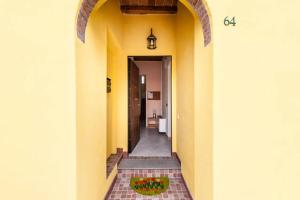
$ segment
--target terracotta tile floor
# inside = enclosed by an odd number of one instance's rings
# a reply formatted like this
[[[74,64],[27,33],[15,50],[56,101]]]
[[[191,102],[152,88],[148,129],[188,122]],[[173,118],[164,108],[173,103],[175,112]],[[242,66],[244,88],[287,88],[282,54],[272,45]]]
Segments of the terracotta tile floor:
[[[130,169],[128,170],[118,170],[118,174],[117,179],[110,194],[107,199],[110,200],[162,200],[166,199],[173,200],[191,200],[187,189],[184,184],[183,180],[181,176],[181,170],[159,169],[161,170],[155,169],[150,170],[148,169]],[[130,188],[130,177],[159,177],[161,176],[168,176],[170,181],[169,187],[166,192],[159,195],[153,196],[144,196],[135,192],[135,191]]]

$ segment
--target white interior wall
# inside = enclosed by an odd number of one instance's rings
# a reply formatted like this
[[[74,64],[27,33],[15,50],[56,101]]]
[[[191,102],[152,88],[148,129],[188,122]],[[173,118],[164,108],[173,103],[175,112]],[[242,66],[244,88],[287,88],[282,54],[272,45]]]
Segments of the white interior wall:
[[[135,61],[135,62],[138,67],[140,71],[140,75],[143,75],[142,74],[146,76],[146,95],[150,91],[158,91],[161,93],[161,97],[162,96],[161,85],[162,85],[161,81],[162,63],[161,61]],[[162,115],[162,98],[159,100],[150,100],[146,97],[146,127],[148,124],[148,119],[149,117],[153,117],[153,113],[154,109],[156,111],[156,115]]]
[[[168,137],[171,137],[172,127],[172,59],[171,57],[167,57],[167,61],[168,77],[168,108],[167,125],[167,133]]]
[[[166,132],[169,138],[170,136],[171,138],[171,107],[172,109],[171,100],[171,94],[172,90],[171,85],[171,57],[164,57],[163,61],[162,74],[162,113],[164,118],[166,118],[167,122]]]

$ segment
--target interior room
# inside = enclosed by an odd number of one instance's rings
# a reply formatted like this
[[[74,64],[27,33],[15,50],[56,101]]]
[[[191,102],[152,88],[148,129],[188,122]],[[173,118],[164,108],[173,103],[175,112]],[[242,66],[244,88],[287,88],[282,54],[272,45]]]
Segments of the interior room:
[[[129,129],[129,144],[132,145],[129,156],[165,157],[171,156],[171,139],[172,135],[171,124],[171,56],[151,56],[149,57],[137,56],[135,57],[129,57],[129,67],[136,67],[138,71],[138,102],[136,103],[133,101],[131,102],[137,104],[138,114],[138,123],[132,121],[134,121],[133,117],[129,115],[129,122],[138,124],[138,132],[134,133]],[[132,134],[137,134],[138,134],[136,142],[130,141]],[[129,94],[131,85],[129,82]],[[131,109],[129,99],[129,110]]]

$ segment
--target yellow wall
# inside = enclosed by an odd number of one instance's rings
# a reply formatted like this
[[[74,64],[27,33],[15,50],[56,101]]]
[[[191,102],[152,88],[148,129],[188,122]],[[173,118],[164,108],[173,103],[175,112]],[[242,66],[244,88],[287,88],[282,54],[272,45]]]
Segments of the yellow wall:
[[[119,110],[122,110],[117,102],[123,101],[127,97],[119,95],[121,91],[120,87],[124,82],[120,81],[119,71],[120,67],[125,65],[122,63],[123,57],[122,50],[112,33],[108,30],[107,37],[107,76],[112,80],[111,92],[107,94],[107,145],[107,157],[113,153],[116,153],[117,143],[117,139],[118,133],[127,135],[125,131],[121,131],[121,126],[123,123],[121,117],[118,115],[120,114]]]
[[[106,108],[106,148],[106,156],[109,157],[113,152],[114,147],[113,142],[113,127],[114,129],[112,122],[113,112],[112,114],[113,104],[113,98],[114,92],[109,92],[111,93],[107,93]],[[110,36],[109,32],[107,35],[107,77],[111,79],[113,74],[113,69],[112,67],[114,59],[113,48],[113,43]]]
[[[123,47],[127,55],[175,55],[176,51],[175,35],[176,21],[176,15],[169,15],[149,14],[147,15],[124,15],[124,19],[123,23],[124,29],[123,35],[124,33]],[[149,36],[151,27],[153,28],[153,32],[157,38],[157,49],[153,50],[146,49],[147,42],[146,38]]]
[[[195,194],[194,192],[195,199],[212,200],[213,198],[213,169],[212,171],[213,163],[213,145],[212,141],[213,137],[212,102],[213,104],[212,93],[213,83],[212,52],[212,43],[205,47],[204,48],[203,35],[199,34],[195,37],[195,55],[199,55],[195,57],[195,66],[194,73],[195,81],[194,85],[195,93],[194,99],[195,105],[195,121],[194,125],[195,129],[195,146],[194,150],[195,154]],[[199,33],[201,27],[198,19],[195,23],[195,31]]]
[[[213,149],[214,155],[214,200],[293,200],[300,199],[299,187],[300,167],[300,97],[299,88],[300,82],[299,37],[300,33],[299,12],[300,2],[295,0],[279,1],[263,0],[265,1],[208,1],[213,18],[214,38],[214,79],[213,83],[214,87],[213,93],[214,99],[213,109],[214,131]],[[236,16],[237,27],[224,27],[223,20],[226,15]]]
[[[17,2],[0,0],[0,20],[1,24],[0,37],[0,120],[0,199],[19,200],[17,199],[34,200],[42,199],[49,200],[75,200],[76,182],[76,137],[75,104],[75,64],[74,43],[75,37],[74,32],[75,16],[78,2],[70,1],[61,2],[57,0],[47,1],[32,0],[28,2]]]
[[[212,44],[204,47],[202,28],[197,16],[193,10],[187,2],[183,2],[183,4],[178,4],[177,25],[177,98],[177,136],[178,140],[177,147],[178,154],[182,162],[182,172],[193,197],[197,199],[211,200],[213,195],[212,184],[212,94]]]
[[[107,39],[110,32],[117,43],[121,43],[122,39],[121,29],[122,31],[121,16],[119,10],[117,1],[109,1],[102,6],[98,11],[93,12],[88,24],[86,35],[86,43],[84,44],[78,40],[76,41],[77,49],[76,55],[77,61],[76,73],[77,81],[77,196],[78,200],[96,200],[103,199],[112,181],[116,174],[116,167],[110,175],[109,179],[106,179],[106,164],[107,152],[106,143],[107,139],[106,126],[106,103],[107,97],[106,88],[107,66],[107,57],[108,43]],[[114,19],[110,18],[113,14]]]
[[[195,146],[194,150],[195,154],[195,194],[194,192],[195,199],[212,200],[213,198],[213,173],[212,169],[213,165],[212,160],[212,151],[213,145],[212,140],[213,134],[212,105],[213,101],[212,97],[213,81],[212,48],[212,43],[205,47],[204,48],[204,44],[202,30],[199,20],[195,20],[195,32],[198,33],[195,37],[195,61],[194,78],[195,82],[194,88],[195,92],[194,95],[195,109],[195,121],[194,125],[195,129]]]
[[[0,109],[0,157],[0,184],[1,188],[0,199],[23,199],[76,200],[75,160],[77,155],[77,191],[78,199],[98,200],[102,198],[111,179],[105,181],[106,135],[105,130],[106,120],[106,94],[105,90],[106,68],[106,47],[102,48],[106,41],[106,26],[98,21],[108,12],[94,14],[89,23],[87,33],[87,41],[84,45],[76,39],[76,59],[75,54],[75,24],[78,1],[42,1],[32,0],[19,4],[15,1],[1,0],[0,5],[1,38],[0,81],[1,98]],[[300,29],[298,21],[300,2],[293,0],[275,2],[270,0],[245,2],[239,1],[207,1],[211,10],[214,48],[194,48],[196,55],[194,72],[200,72],[202,79],[194,79],[194,90],[200,89],[200,93],[194,93],[195,120],[202,119],[199,124],[194,123],[195,136],[195,158],[194,195],[196,200],[209,199],[211,188],[205,189],[205,179],[210,180],[204,173],[213,169],[213,199],[218,200],[287,200],[300,199],[298,189],[300,172],[299,151],[300,96],[298,91],[300,62],[298,58]],[[208,123],[207,130],[202,130],[210,108],[209,98],[197,104],[197,99],[203,97],[205,91],[210,95],[209,86],[204,86],[213,84],[213,128]],[[212,77],[210,70],[199,67],[198,62],[206,62],[201,59],[201,55],[210,54],[208,49],[213,50],[213,83],[210,78],[205,82],[205,77]],[[78,85],[77,113],[79,117],[76,154],[75,89],[75,58],[77,63],[76,74]],[[224,27],[223,22],[224,17],[235,15],[238,23],[236,27]],[[126,64],[126,54],[154,54],[156,52],[144,50],[134,52],[131,47],[122,59]],[[110,27],[114,36],[121,44],[122,34],[117,25]],[[176,87],[174,61],[177,57],[173,53],[173,88]],[[213,168],[205,162],[211,163],[210,144],[213,144]],[[117,146],[125,144],[127,139],[117,138]],[[207,110],[198,116],[196,111],[201,111],[201,106],[207,106]],[[209,134],[201,134],[213,129],[213,143]],[[165,50],[157,49],[156,53],[172,54]],[[113,15],[118,17],[112,24],[120,24],[119,15]],[[173,97],[173,115],[176,109]],[[175,47],[159,44],[169,49]],[[155,20],[156,24],[164,24],[159,20]],[[195,43],[199,39],[195,34]],[[196,195],[207,195],[199,198]],[[195,23],[196,30],[200,27]]]
[[[176,64],[177,98],[177,152],[181,160],[182,166],[182,172],[185,179],[189,187],[191,193],[194,194],[194,169],[195,165],[194,152],[195,144],[194,137],[195,139],[194,130],[194,19],[192,14],[181,4],[179,4],[176,23],[176,39],[177,57]]]

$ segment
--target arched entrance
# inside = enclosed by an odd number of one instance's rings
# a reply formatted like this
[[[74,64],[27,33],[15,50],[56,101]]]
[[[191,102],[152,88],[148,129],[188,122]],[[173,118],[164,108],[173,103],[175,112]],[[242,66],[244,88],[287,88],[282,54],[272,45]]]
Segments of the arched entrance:
[[[112,0],[105,2],[82,1],[86,7],[81,6],[77,23],[77,35],[80,39],[76,40],[77,66],[77,105],[78,165],[78,188],[80,199],[90,199],[87,195],[104,195],[117,171],[113,171],[107,180],[104,165],[107,155],[107,132],[104,125],[108,122],[106,112],[114,113],[113,108],[110,112],[106,104],[108,95],[116,99],[113,93],[106,95],[106,78],[109,73],[118,74],[111,79],[113,92],[118,91],[117,95],[118,113],[114,115],[117,123],[110,126],[113,130],[111,135],[114,147],[121,147],[127,152],[127,87],[126,58],[131,55],[141,56],[172,55],[172,65],[174,69],[172,86],[174,91],[174,107],[172,119],[175,125],[172,129],[175,136],[172,140],[173,151],[177,153],[181,159],[183,177],[196,200],[205,195],[208,200],[211,193],[210,148],[211,133],[210,129],[211,119],[211,100],[212,80],[211,55],[212,45],[210,45],[211,35],[209,18],[199,17],[200,13],[208,13],[199,5],[204,5],[202,1],[195,4],[185,1],[179,3],[181,8],[180,16],[151,16],[142,15],[130,16],[124,16],[120,11],[118,0],[114,0],[114,5],[110,4]],[[152,24],[157,31],[158,37],[158,48],[150,52],[145,45],[145,40]],[[109,71],[108,66],[115,66],[115,70]],[[110,23],[115,23],[110,28],[106,25]],[[206,145],[199,145],[202,140]],[[91,185],[91,188],[86,188],[85,185]],[[206,162],[205,166],[199,164]],[[197,188],[201,188],[201,194]],[[198,12],[194,11],[196,7]],[[106,20],[105,24],[102,19]],[[198,19],[202,19],[203,23]]]
[[[87,24],[91,13],[95,7],[99,0],[83,0],[82,4],[81,4],[77,19],[77,37],[83,42],[85,42],[85,33]],[[204,3],[203,4],[203,0],[187,0],[193,8],[196,13],[198,16],[202,26],[204,38],[204,45],[207,46],[211,41],[211,28],[209,15]]]

